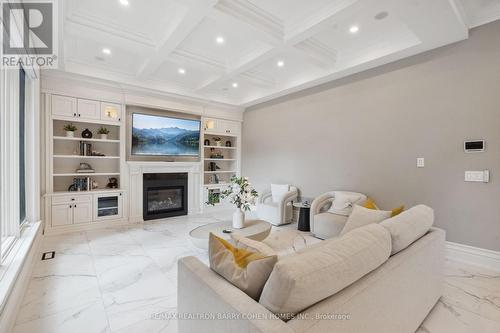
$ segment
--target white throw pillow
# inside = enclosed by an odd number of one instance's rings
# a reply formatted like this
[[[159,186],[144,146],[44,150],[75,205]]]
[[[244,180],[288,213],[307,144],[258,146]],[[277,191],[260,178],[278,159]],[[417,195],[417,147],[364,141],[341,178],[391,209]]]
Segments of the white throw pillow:
[[[340,192],[335,192],[335,196],[331,206],[328,212],[339,215],[348,216],[351,214],[354,204],[358,202],[362,197],[360,194],[348,193],[338,191]]]
[[[355,205],[352,212],[340,234],[341,236],[354,229],[370,224],[374,223],[378,223],[387,219],[391,217],[392,213],[391,211],[386,211],[370,209],[357,205]]]
[[[392,241],[392,247],[391,256],[406,248],[427,233],[434,223],[434,210],[428,206],[422,205],[418,205],[407,210],[396,216],[379,223],[390,232]]]
[[[289,185],[287,184],[271,184],[271,187],[272,201],[275,202],[275,203],[280,201],[283,197],[289,190]]]

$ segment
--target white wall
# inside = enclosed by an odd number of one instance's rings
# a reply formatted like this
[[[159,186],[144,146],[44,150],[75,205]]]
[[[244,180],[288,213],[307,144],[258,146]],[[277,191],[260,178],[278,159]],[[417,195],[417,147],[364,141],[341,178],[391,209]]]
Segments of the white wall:
[[[469,40],[416,56],[335,82],[252,108],[245,112],[243,126],[243,173],[262,189],[271,182],[286,182],[298,186],[304,196],[313,197],[330,190],[354,190],[368,194],[385,210],[404,204],[408,207],[422,202],[436,209],[436,226],[444,228],[450,241],[500,251],[500,185],[500,20],[472,30]],[[491,170],[491,183],[464,183],[465,170]],[[467,139],[486,139],[487,152],[476,154],[463,153],[463,141]],[[426,168],[416,168],[416,157],[426,157]]]

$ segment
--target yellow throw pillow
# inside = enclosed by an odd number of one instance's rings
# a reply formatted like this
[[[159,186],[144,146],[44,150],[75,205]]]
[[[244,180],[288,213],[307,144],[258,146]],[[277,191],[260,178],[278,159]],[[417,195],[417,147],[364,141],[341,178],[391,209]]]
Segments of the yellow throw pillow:
[[[397,216],[398,215],[404,211],[405,206],[403,205],[397,208],[392,209],[392,213],[391,217]]]
[[[367,199],[363,205],[361,205],[365,208],[377,210],[379,210],[378,206],[376,204],[373,199],[369,198],[367,198]],[[400,206],[391,210],[392,214],[391,217],[397,216],[398,215],[402,212],[404,211],[404,205]]]
[[[378,210],[379,209],[375,203],[371,198],[367,198],[367,200],[365,202],[362,206],[362,207],[370,209]]]
[[[277,261],[277,255],[267,256],[260,253],[237,248],[224,239],[218,237],[212,233],[209,234],[209,256],[210,268],[216,272],[255,300],[258,300],[265,284]]]

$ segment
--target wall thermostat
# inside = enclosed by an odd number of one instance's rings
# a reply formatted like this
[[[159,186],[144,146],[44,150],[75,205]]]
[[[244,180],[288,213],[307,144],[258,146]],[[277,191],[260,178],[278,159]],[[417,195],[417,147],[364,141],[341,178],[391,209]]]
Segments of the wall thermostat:
[[[470,140],[468,141],[464,141],[464,151],[467,153],[480,152],[484,152],[485,150],[485,141],[483,140]]]

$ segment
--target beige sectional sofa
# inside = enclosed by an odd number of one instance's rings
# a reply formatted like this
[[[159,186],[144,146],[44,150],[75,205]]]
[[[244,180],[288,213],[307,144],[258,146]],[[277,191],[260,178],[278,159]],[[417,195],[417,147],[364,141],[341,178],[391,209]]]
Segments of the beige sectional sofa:
[[[424,206],[418,206],[402,216],[384,221],[385,225],[377,224],[359,228],[339,238],[325,241],[280,259],[276,265],[264,288],[259,302],[254,300],[213,271],[195,257],[185,257],[178,262],[178,292],[179,332],[296,332],[361,332],[408,333],[415,332],[441,295],[443,283],[445,233],[441,229],[424,227],[430,223],[413,223],[419,219],[428,219],[433,210]],[[412,233],[416,235],[414,240],[407,236]],[[406,219],[412,221],[405,228]],[[281,320],[275,313],[281,313]]]

